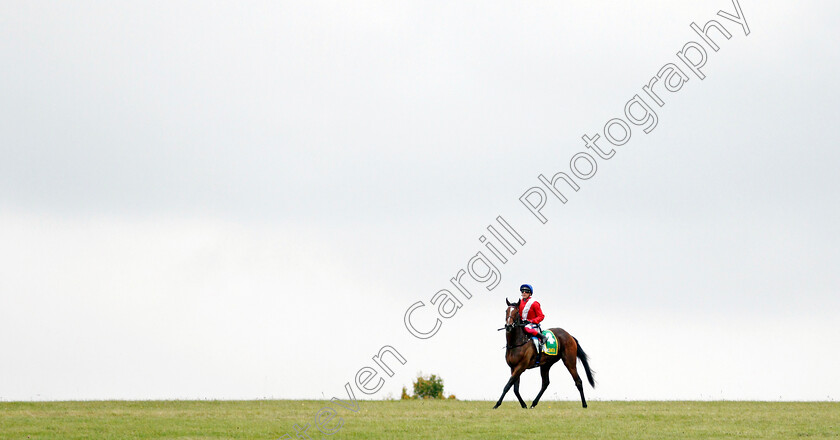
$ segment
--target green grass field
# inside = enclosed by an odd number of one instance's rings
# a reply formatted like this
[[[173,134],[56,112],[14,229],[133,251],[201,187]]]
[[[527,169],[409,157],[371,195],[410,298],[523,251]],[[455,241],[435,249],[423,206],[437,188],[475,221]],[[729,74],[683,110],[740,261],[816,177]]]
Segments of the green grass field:
[[[492,410],[492,401],[360,401],[357,414],[333,404],[345,424],[339,432],[327,438],[342,439],[586,439],[720,439],[742,438],[751,439],[840,438],[840,402],[787,403],[783,402],[590,402],[589,409],[582,409],[577,401],[545,401],[533,410],[522,410],[516,402],[507,401],[498,410]],[[309,425],[310,439],[323,438],[314,426],[316,412],[329,403],[325,401],[108,401],[104,402],[20,402],[0,403],[0,439],[235,439],[272,440],[291,433],[294,439],[293,424]]]

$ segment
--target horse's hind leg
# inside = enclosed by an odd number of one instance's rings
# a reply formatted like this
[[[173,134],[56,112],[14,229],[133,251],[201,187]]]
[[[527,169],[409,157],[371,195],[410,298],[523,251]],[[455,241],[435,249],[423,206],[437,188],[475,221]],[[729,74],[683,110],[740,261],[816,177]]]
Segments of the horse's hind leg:
[[[582,403],[582,407],[586,409],[587,405],[585,398],[583,389],[582,382],[577,372],[576,367],[577,360],[575,355],[573,353],[570,357],[567,352],[564,356],[563,360],[566,367],[574,379],[575,385],[579,391]]]
[[[516,381],[514,383],[514,393],[518,400],[522,408],[527,408],[526,404],[523,400],[519,392],[519,388],[521,376],[517,377]]]

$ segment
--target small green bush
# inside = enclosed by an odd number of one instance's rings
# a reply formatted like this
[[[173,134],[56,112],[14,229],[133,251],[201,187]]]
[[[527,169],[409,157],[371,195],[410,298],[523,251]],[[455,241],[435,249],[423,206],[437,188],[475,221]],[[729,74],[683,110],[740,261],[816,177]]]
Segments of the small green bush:
[[[414,398],[435,399],[443,399],[444,397],[443,393],[444,387],[443,380],[439,377],[433,374],[427,377],[418,376],[413,385]]]

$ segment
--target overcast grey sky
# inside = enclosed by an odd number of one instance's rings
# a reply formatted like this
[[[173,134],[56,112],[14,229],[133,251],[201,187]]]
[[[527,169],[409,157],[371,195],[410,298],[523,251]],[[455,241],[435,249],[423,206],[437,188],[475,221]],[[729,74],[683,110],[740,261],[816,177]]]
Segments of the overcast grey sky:
[[[504,361],[504,298],[516,298],[520,283],[532,283],[549,325],[566,328],[587,349],[599,385],[586,393],[592,399],[840,399],[840,328],[837,324],[840,251],[838,195],[840,71],[840,3],[740,1],[750,32],[715,13],[735,10],[730,0],[691,2],[445,2],[0,2],[0,306],[0,399],[307,398],[337,397],[384,344],[393,345],[407,360],[371,399],[394,395],[419,372],[439,374],[458,398],[496,399],[510,373]],[[642,89],[667,62],[680,65],[690,78],[677,93],[660,90],[665,106],[653,106],[658,122],[650,134],[633,125],[631,139],[608,160],[597,158],[598,171],[562,204],[549,193],[541,224],[518,199],[540,176],[568,170],[570,157],[587,149],[580,137],[603,132],[605,122],[624,116],[624,106],[636,93],[654,105]],[[500,214],[527,240],[500,270],[502,280],[492,292],[466,277],[474,296],[427,341],[413,338],[402,323],[406,309],[416,301],[428,302],[478,251],[488,252],[479,239]],[[729,41],[712,32],[720,51],[709,50],[702,81],[676,57],[687,41],[704,42],[688,25],[716,19],[733,35]],[[544,398],[578,400],[571,378],[558,366]],[[538,373],[528,372],[522,394],[532,399],[539,387]],[[416,313],[417,324],[432,327],[432,306]]]

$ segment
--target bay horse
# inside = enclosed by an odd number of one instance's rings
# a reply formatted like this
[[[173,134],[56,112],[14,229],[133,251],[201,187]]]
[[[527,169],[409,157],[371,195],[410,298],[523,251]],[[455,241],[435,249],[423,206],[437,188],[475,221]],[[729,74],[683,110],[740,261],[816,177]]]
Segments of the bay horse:
[[[505,386],[501,396],[493,408],[499,408],[506,394],[512,386],[522,408],[527,408],[519,392],[520,376],[528,369],[535,368],[538,355],[542,384],[541,389],[532,403],[531,408],[536,406],[549,384],[549,371],[554,364],[561,359],[571,375],[580,394],[583,408],[587,407],[581,379],[578,374],[576,364],[579,357],[584,368],[589,383],[594,389],[595,383],[588,362],[587,356],[576,339],[567,332],[561,328],[550,328],[557,340],[558,346],[558,355],[550,356],[544,353],[538,353],[530,336],[522,329],[525,325],[521,318],[519,310],[520,301],[511,304],[506,298],[507,305],[505,326],[507,343],[505,359],[511,370],[511,377]]]

